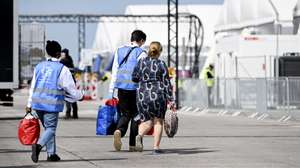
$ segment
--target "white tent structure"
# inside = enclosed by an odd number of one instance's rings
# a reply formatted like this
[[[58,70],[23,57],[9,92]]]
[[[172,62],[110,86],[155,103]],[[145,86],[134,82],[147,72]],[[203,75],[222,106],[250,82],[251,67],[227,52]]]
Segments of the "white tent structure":
[[[104,17],[102,22],[99,22],[95,37],[93,46],[93,50],[97,50],[100,54],[103,53],[113,52],[120,46],[124,44],[128,44],[130,39],[130,35],[133,30],[138,29],[144,31],[147,35],[147,39],[145,47],[147,48],[151,41],[157,41],[161,42],[164,47],[164,53],[168,52],[167,51],[168,37],[168,28],[167,23],[153,22],[117,23],[106,21]],[[213,45],[215,43],[214,38],[214,27],[217,21],[219,14],[220,5],[178,5],[179,13],[189,13],[194,14],[199,17],[203,25],[204,29],[204,40],[203,49],[201,55],[206,55],[209,50]],[[130,15],[156,15],[167,14],[167,5],[131,5],[126,8],[125,14]],[[189,28],[189,23],[180,23],[179,25],[178,42],[179,46],[184,46],[189,46],[188,36]],[[179,47],[179,56],[181,56],[182,49]],[[194,45],[192,41],[190,45]]]
[[[190,13],[195,15],[200,18],[204,28],[204,46],[212,46],[214,42],[214,34],[213,30],[216,23],[219,15],[220,5],[179,5],[178,9],[180,13]],[[145,29],[145,31],[149,37],[148,43],[153,40],[157,40],[162,42],[162,44],[167,45],[167,23],[162,24],[160,23],[154,24],[156,25],[151,24],[139,23],[135,23],[136,28]],[[167,5],[131,5],[126,8],[125,14],[143,15],[144,14],[167,14]],[[182,44],[182,37],[185,37],[187,32],[187,25],[183,24],[179,24],[179,44]]]
[[[240,78],[274,77],[279,74],[279,67],[278,63],[275,63],[279,57],[291,53],[294,55],[300,54],[300,49],[299,45],[300,38],[298,28],[299,30],[300,16],[300,0],[225,0],[220,13],[218,21],[215,27],[216,39],[216,49],[215,53],[216,57],[216,76],[227,78]]]
[[[293,31],[293,20],[295,15],[299,16],[300,1],[294,0],[225,0],[221,10],[219,18],[215,28],[215,32],[233,32],[238,33],[244,29],[250,27],[257,27],[258,34],[275,34],[274,23],[281,25],[281,33],[286,34],[291,34]]]

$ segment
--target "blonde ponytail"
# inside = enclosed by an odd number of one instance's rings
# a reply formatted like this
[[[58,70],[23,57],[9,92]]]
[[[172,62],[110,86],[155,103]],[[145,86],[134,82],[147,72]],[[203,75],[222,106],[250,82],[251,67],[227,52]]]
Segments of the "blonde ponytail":
[[[162,47],[160,43],[156,41],[153,42],[152,41],[149,47],[148,56],[152,58],[157,58],[159,57],[162,50]]]

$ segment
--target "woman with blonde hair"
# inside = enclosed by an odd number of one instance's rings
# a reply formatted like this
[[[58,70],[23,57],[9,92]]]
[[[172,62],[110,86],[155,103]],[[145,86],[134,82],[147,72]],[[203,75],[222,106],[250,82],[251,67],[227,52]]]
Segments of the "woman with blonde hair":
[[[143,149],[143,144],[142,139],[145,134],[154,126],[154,137],[153,154],[158,154],[162,152],[159,147],[161,139],[163,128],[163,121],[167,107],[168,102],[173,102],[172,88],[168,74],[168,69],[164,61],[159,59],[159,57],[162,51],[162,47],[160,43],[155,41],[151,43],[149,49],[148,53],[148,57],[140,60],[134,70],[132,76],[132,80],[138,84],[137,93],[137,105],[140,117],[141,124],[139,125],[139,129],[138,134],[136,137],[136,150],[141,152]]]

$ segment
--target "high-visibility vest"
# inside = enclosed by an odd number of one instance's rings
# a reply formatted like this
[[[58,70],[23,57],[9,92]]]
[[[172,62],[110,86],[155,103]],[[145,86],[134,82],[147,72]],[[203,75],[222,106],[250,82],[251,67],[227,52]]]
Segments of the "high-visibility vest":
[[[141,48],[137,47],[132,50],[128,57],[127,61],[120,65],[121,62],[130,50],[132,48],[129,46],[126,46],[119,48],[117,51],[119,68],[118,68],[116,81],[115,85],[115,89],[116,88],[127,90],[136,90],[137,86],[137,84],[132,81],[132,74],[135,66],[136,66],[138,58],[141,54],[143,51]]]
[[[50,112],[62,112],[64,107],[64,92],[63,90],[58,88],[58,79],[61,71],[63,67],[63,64],[62,64],[57,61],[44,61],[40,63],[35,67],[35,78],[36,82],[33,90],[32,101],[32,109]]]
[[[213,87],[214,83],[214,73],[210,68],[206,68],[204,72],[205,73],[204,78],[206,82],[207,87]],[[209,73],[211,73],[209,74],[213,77],[211,78],[209,78],[207,74]]]

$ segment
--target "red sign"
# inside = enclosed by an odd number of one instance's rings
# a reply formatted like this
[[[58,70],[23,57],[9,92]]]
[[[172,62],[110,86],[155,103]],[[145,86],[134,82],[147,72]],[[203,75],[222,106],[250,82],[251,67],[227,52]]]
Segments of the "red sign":
[[[250,41],[259,40],[259,38],[254,36],[250,36],[252,37],[244,37],[244,40]]]

